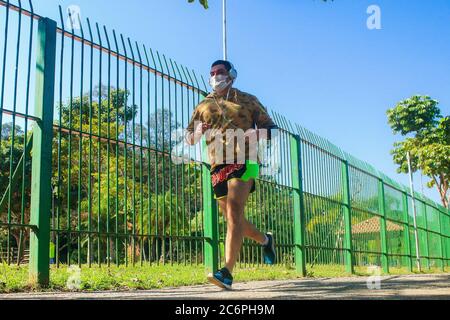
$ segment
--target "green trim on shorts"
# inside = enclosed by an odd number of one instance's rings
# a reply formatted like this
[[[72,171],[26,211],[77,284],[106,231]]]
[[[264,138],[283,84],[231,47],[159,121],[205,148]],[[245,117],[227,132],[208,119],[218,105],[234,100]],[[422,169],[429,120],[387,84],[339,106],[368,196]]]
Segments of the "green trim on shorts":
[[[255,180],[259,177],[260,169],[260,167],[258,163],[253,161],[247,160],[246,163],[246,170],[244,174],[240,179],[241,180],[245,182],[247,182],[252,179],[256,179]]]
[[[250,180],[254,179],[256,184],[256,179],[259,178],[260,170],[260,165],[256,162],[247,159],[246,164],[246,170],[241,178],[232,178],[227,181],[237,180],[245,182],[249,182]],[[228,195],[218,198],[214,193],[214,199],[216,200],[220,200],[224,199],[228,197]]]

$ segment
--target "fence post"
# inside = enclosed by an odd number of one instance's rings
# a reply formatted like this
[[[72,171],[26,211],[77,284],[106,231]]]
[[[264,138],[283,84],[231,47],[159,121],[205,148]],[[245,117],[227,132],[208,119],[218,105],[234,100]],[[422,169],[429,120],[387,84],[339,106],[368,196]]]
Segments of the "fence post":
[[[209,166],[205,165],[208,161],[208,149],[205,138],[203,138],[201,147],[202,149],[202,183],[203,197],[204,233],[204,260],[205,266],[208,272],[215,272],[218,268],[218,253],[219,249],[218,220],[217,203],[214,197]]]
[[[56,39],[56,22],[47,18],[41,18],[38,25],[38,37],[36,67],[36,94],[35,114],[40,120],[33,126],[32,172],[31,199],[31,213],[30,224],[35,226],[30,235],[30,281],[41,286],[47,286],[49,282],[49,257],[51,202],[52,152],[53,124],[54,94]]]
[[[349,167],[348,160],[344,160],[342,164],[342,170],[343,192],[344,216],[345,225],[344,254],[346,268],[346,272],[352,274],[354,273],[353,253],[352,246],[352,233],[351,210],[351,195],[350,190]]]
[[[443,237],[444,244],[445,250],[445,270],[447,270],[447,267],[450,266],[450,231],[449,233],[450,228],[449,224],[446,224],[446,222],[443,224],[447,226],[444,230],[445,237]],[[446,220],[444,221],[449,221],[450,214],[450,210],[446,208],[443,210],[447,211],[445,213]]]
[[[426,255],[427,267],[429,271],[431,268],[430,254],[428,236],[429,232],[428,231],[428,220],[427,205],[424,201],[420,200],[421,204],[422,203],[424,210],[424,215],[425,219],[424,220],[425,224],[425,228],[421,231],[425,232],[425,244],[424,246],[426,251]]]
[[[380,225],[381,247],[381,260],[382,268],[384,273],[389,273],[388,251],[387,234],[386,212],[385,191],[383,179],[379,179],[378,185],[379,195],[378,200],[379,198],[379,208],[381,216],[380,219]]]
[[[402,192],[404,213],[403,211],[404,217],[404,222],[406,223],[405,228],[405,233],[404,235],[406,244],[405,247],[405,252],[408,269],[409,272],[413,272],[412,256],[411,249],[410,232],[408,202],[408,197],[406,192]]]
[[[296,271],[305,277],[307,273],[306,268],[305,237],[305,213],[303,191],[302,165],[301,158],[301,140],[299,135],[290,134],[291,167],[293,194],[294,233],[295,255]]]
[[[440,238],[441,256],[442,260],[440,261],[442,262],[441,267],[442,271],[445,271],[445,247],[443,231],[443,225],[442,218],[443,212],[439,211],[441,210],[435,209],[438,211],[439,217],[439,228]]]

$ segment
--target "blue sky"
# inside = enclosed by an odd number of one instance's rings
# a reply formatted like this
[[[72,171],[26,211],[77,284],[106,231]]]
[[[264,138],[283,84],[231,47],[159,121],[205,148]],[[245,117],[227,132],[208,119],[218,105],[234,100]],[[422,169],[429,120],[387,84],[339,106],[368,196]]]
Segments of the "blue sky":
[[[394,137],[386,121],[386,110],[401,100],[415,94],[427,94],[440,101],[440,106],[444,114],[450,115],[450,2],[446,0],[357,0],[336,0],[330,4],[315,0],[244,0],[229,0],[229,56],[240,73],[236,87],[258,96],[266,106],[288,116],[293,121],[328,139],[337,145],[403,183],[408,184],[407,176],[396,174],[396,168],[389,153],[393,143],[401,137]],[[120,1],[98,0],[34,0],[37,13],[58,19],[58,3],[65,8],[71,4],[80,5],[83,18],[87,17],[153,48],[207,76],[210,63],[222,55],[221,22],[221,0],[210,0],[210,10],[205,10],[199,5],[188,4],[186,0],[136,0]],[[377,4],[381,10],[382,30],[369,30],[366,26],[368,5]],[[438,202],[437,192],[433,189],[424,192]],[[420,178],[416,177],[416,184],[419,189]]]

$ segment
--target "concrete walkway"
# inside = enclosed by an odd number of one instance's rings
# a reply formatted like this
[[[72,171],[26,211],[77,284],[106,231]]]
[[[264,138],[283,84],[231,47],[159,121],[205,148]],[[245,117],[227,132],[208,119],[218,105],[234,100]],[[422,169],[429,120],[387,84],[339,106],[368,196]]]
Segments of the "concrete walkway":
[[[146,291],[110,292],[78,293],[28,293],[0,295],[0,300],[19,299],[31,299],[35,300],[54,299],[70,300],[79,299],[85,300],[98,299],[131,300],[179,300],[202,299],[236,300],[257,299],[277,299],[281,300],[318,299],[443,299],[450,300],[450,274],[443,275],[424,275],[390,276],[380,278],[380,289],[368,289],[368,282],[368,278],[361,277],[341,278],[322,278],[281,281],[267,281],[235,284],[234,291],[224,291],[213,286],[199,286],[175,288]],[[377,282],[369,282],[371,287],[377,287]]]

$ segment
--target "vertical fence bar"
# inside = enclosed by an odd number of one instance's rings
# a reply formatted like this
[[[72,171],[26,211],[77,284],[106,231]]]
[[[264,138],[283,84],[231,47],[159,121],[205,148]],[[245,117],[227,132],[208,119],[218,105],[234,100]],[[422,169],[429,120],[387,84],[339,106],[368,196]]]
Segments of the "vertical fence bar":
[[[443,222],[442,218],[443,212],[442,212],[439,210],[437,210],[439,217],[439,235],[441,250],[440,249],[441,259],[441,269],[444,273],[445,269],[446,262],[445,257],[446,259],[445,252],[445,244],[444,237]]]
[[[414,190],[413,175],[410,173],[412,172],[411,167],[411,163],[410,154],[409,152],[407,153],[408,167],[410,186],[410,195],[412,203],[414,229],[415,243],[416,251],[415,249],[416,259],[416,265],[419,272],[421,272],[422,266],[420,254],[421,250],[420,251],[419,239],[417,223],[417,210],[415,194]]]
[[[33,132],[32,181],[31,192],[31,224],[36,226],[36,229],[31,231],[30,242],[30,282],[45,286],[49,284],[49,257],[51,200],[52,154],[53,120],[55,70],[56,45],[56,22],[46,18],[39,20],[36,72],[36,102],[35,109],[36,116],[42,120],[34,125]]]
[[[120,239],[119,235],[120,231],[119,226],[120,228],[119,215],[120,211],[119,196],[119,158],[120,150],[118,140],[119,142],[119,104],[115,102],[115,121],[116,125],[114,138],[116,142],[115,147],[115,189],[115,237],[115,263],[118,267],[120,264],[119,247]],[[116,86],[115,99],[119,98],[120,94],[120,63],[119,56],[117,56],[116,61],[115,71],[116,75]],[[119,51],[118,43],[116,33],[113,29],[113,36],[116,52],[120,52]],[[104,28],[106,37],[107,35],[106,28]]]
[[[295,258],[296,269],[302,276],[306,276],[306,263],[305,240],[305,214],[303,194],[302,162],[301,161],[301,140],[300,136],[290,134],[291,167],[293,194],[293,204],[294,224],[295,236],[294,234]]]
[[[208,272],[215,272],[218,268],[218,253],[219,249],[218,228],[218,214],[216,201],[213,196],[213,192],[209,167],[202,163],[202,179],[203,201],[204,229],[204,260],[205,266]],[[207,150],[206,139],[202,138],[202,154],[203,162],[207,162]]]
[[[28,54],[27,72],[26,91],[25,114],[29,115],[30,98],[30,94],[31,72],[32,65],[31,61],[33,53],[32,51],[34,38],[33,33],[34,27],[33,6],[31,0],[29,2],[31,12],[30,23],[29,51]],[[22,195],[21,204],[21,224],[25,224],[25,212],[27,204],[26,203],[26,197],[24,196],[26,192],[26,177],[29,173],[27,171],[26,165],[23,165],[22,168],[22,178],[21,191]],[[33,137],[28,137],[28,127],[29,123],[28,119],[25,119],[24,130],[24,142],[24,146],[23,159],[23,163],[26,164],[30,156],[30,151],[31,143],[26,142]],[[24,248],[23,249],[24,243],[23,244],[24,230],[20,230],[19,249],[19,253],[23,252]],[[19,259],[21,255],[18,255],[18,264],[20,263]]]
[[[411,252],[410,231],[409,221],[408,208],[408,197],[407,193],[403,192],[402,191],[403,207],[403,211],[405,226],[404,234],[405,248],[405,252],[408,269],[409,272],[413,272],[412,256]]]
[[[379,178],[378,183],[378,190],[379,210],[381,215],[380,220],[380,225],[381,247],[381,260],[382,268],[384,273],[389,273],[388,249],[387,235],[386,214],[385,188],[383,180]]]
[[[445,267],[446,267],[450,266],[450,227],[447,223],[447,227],[444,229],[445,239],[444,238],[445,246],[445,256],[446,260],[445,263]],[[448,208],[443,210],[445,210],[446,221],[449,222],[450,212],[450,211]]]
[[[344,249],[344,255],[346,268],[346,272],[353,274],[354,272],[353,254],[352,249],[352,234],[351,211],[351,196],[350,189],[349,166],[348,161],[344,160],[342,164],[343,197],[344,211],[345,230]]]
[[[431,263],[429,243],[428,236],[429,238],[428,220],[427,222],[428,216],[427,209],[427,205],[424,201],[420,200],[419,200],[422,204],[423,210],[424,208],[424,212],[423,214],[425,218],[424,217],[424,221],[425,225],[423,230],[421,231],[425,233],[425,238],[424,236],[425,243],[424,247],[426,251],[425,257],[427,263],[427,267],[429,271],[431,268]]]

